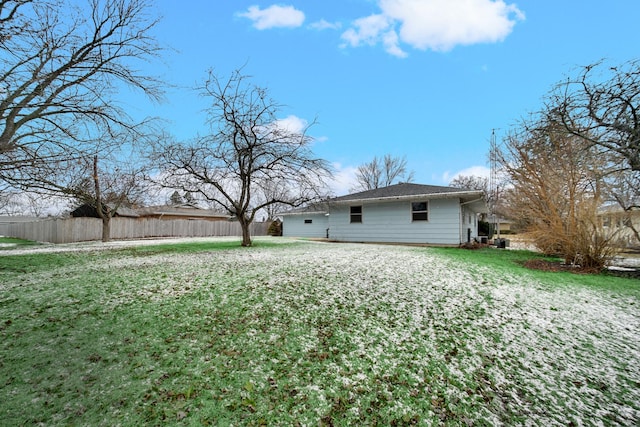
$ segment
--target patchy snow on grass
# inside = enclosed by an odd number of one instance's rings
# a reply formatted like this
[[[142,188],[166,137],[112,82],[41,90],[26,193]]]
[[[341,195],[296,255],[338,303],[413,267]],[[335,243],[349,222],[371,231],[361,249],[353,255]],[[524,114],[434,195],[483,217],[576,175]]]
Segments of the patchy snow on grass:
[[[640,419],[640,319],[637,295],[545,282],[527,274],[507,274],[449,259],[426,248],[392,246],[299,242],[279,247],[188,253],[106,257],[82,273],[92,278],[94,304],[105,313],[139,313],[130,323],[161,322],[160,335],[170,347],[172,364],[200,381],[198,396],[215,396],[215,406],[238,424],[275,420],[288,424],[421,424],[636,425]],[[159,376],[164,353],[160,352],[148,370]],[[164,375],[152,382],[151,397],[160,390]],[[200,401],[200,417],[207,406],[214,403]]]
[[[640,361],[639,318],[635,300],[584,289],[553,287],[522,276],[501,276],[488,269],[469,272],[464,266],[430,254],[428,250],[370,245],[332,245],[313,243],[280,251],[273,250],[201,254],[180,257],[162,256],[142,261],[180,270],[180,281],[173,277],[147,284],[140,283],[132,297],[175,298],[197,286],[205,286],[224,271],[232,284],[243,280],[242,295],[228,295],[236,301],[244,299],[248,310],[256,315],[246,333],[247,344],[285,342],[304,358],[291,364],[304,364],[305,356],[331,360],[311,384],[300,378],[296,379],[317,407],[326,407],[333,396],[332,387],[347,391],[351,408],[367,406],[359,398],[380,387],[377,383],[403,382],[407,395],[395,396],[393,387],[383,387],[397,403],[388,409],[390,416],[405,417],[412,412],[400,403],[413,401],[411,394],[430,396],[435,416],[443,421],[467,406],[469,420],[496,422],[523,418],[535,424],[562,424],[568,420],[579,424],[595,420],[631,425],[640,418],[640,367],[631,361]],[[247,368],[258,374],[264,360],[257,358]],[[129,270],[142,260],[127,259]],[[269,335],[259,332],[266,327]]]

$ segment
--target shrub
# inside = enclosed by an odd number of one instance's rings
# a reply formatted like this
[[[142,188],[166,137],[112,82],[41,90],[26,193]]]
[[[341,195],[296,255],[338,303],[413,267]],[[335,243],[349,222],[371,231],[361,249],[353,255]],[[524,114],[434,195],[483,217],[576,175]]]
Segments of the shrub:
[[[282,223],[279,219],[275,219],[277,220],[272,221],[266,233],[270,236],[282,236]]]

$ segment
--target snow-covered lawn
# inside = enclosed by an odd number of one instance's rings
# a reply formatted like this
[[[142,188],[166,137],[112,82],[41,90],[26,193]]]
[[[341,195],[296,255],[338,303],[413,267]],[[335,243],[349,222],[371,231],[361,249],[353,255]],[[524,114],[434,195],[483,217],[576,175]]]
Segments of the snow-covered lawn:
[[[524,270],[509,271],[457,261],[428,248],[287,241],[283,239],[264,239],[266,247],[186,253],[134,253],[89,249],[74,262],[25,274],[0,272],[0,373],[0,391],[9,398],[0,403],[0,418],[19,424],[39,421],[36,414],[53,412],[44,424],[93,423],[103,417],[103,425],[174,422],[221,425],[502,425],[638,425],[640,419],[640,293],[558,283],[553,273],[533,275]]]

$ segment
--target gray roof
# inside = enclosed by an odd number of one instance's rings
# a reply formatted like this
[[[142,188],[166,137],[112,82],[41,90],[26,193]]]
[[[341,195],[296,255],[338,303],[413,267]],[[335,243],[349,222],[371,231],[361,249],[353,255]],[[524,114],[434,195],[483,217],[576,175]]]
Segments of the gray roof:
[[[402,183],[384,187],[350,194],[343,196],[332,198],[325,201],[279,213],[279,215],[288,215],[322,213],[329,213],[329,204],[333,204],[374,201],[415,200],[421,198],[430,199],[434,198],[457,197],[466,202],[478,204],[476,209],[480,212],[486,211],[486,204],[483,199],[483,190],[478,190],[464,189],[452,187],[406,183]]]
[[[277,213],[280,215],[296,215],[301,214],[299,215],[306,214],[325,214],[329,212],[329,208],[327,202],[319,202],[316,203],[291,209],[284,212]]]
[[[23,215],[11,216],[6,216],[2,215],[1,217],[0,215],[0,223],[12,223],[33,222],[47,219],[51,219],[48,217],[22,216]]]
[[[481,190],[473,190],[451,187],[405,183],[401,183],[385,187],[355,193],[331,199],[331,202],[344,202],[373,200],[390,199],[406,199],[416,197],[427,197],[456,195],[461,196],[465,195],[470,196],[474,195],[477,196],[483,195]]]

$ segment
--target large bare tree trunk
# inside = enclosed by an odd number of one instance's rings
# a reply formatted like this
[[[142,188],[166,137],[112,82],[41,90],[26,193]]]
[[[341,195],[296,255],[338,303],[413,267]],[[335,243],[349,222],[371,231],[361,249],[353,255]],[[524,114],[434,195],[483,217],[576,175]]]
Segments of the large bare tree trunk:
[[[102,241],[107,243],[110,239],[110,221],[112,214],[109,209],[104,203],[103,201],[98,170],[98,157],[97,155],[93,157],[93,175],[95,200],[96,210],[98,215],[102,221]]]
[[[111,217],[112,216],[106,215],[102,217],[102,242],[108,242],[111,240],[110,233],[110,221]]]
[[[253,245],[252,244],[250,233],[250,222],[242,219],[239,221],[241,226],[242,232],[242,241],[241,246],[246,247]]]

